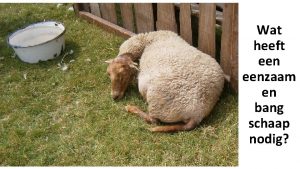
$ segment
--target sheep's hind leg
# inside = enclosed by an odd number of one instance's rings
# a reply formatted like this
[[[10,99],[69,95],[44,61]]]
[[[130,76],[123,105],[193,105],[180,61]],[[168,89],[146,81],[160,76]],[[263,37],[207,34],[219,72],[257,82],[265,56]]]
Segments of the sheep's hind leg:
[[[159,126],[148,129],[153,132],[175,132],[184,131],[188,131],[192,130],[197,127],[198,123],[193,119],[190,119],[187,123],[174,125]]]
[[[132,113],[133,113],[139,116],[143,119],[148,123],[153,124],[157,124],[159,121],[155,118],[152,117],[148,114],[140,110],[138,107],[130,105],[126,105],[128,106],[125,106],[126,111]]]

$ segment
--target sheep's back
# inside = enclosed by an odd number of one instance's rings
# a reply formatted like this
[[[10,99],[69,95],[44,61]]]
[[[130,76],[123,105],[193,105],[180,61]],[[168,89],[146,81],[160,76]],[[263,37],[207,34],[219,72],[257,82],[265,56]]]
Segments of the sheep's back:
[[[139,86],[139,90],[142,92],[146,92],[146,98],[149,105],[148,108],[149,113],[165,122],[174,122],[186,120],[192,118],[202,118],[208,115],[218,99],[221,93],[223,87],[224,79],[223,73],[218,63],[214,59],[191,46],[179,37],[175,36],[162,40],[154,41],[145,48],[140,61]]]

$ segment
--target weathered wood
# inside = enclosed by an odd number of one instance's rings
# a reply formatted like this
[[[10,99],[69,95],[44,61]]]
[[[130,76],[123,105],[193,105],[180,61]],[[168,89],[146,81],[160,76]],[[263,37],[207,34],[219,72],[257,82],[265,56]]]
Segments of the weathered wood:
[[[221,59],[220,59],[222,70],[223,68],[224,73],[230,75],[231,68],[230,67],[230,63],[232,51],[232,22],[232,17],[233,13],[232,6],[228,4],[225,4],[224,9],[224,21],[222,27],[221,47]]]
[[[206,53],[215,58],[215,26],[216,22],[215,18],[216,14],[216,8],[215,4],[200,4],[199,7],[199,27],[198,44],[198,48],[205,53]]]
[[[99,17],[101,17],[100,8],[99,4],[97,3],[90,3],[90,7],[91,13]]]
[[[81,6],[77,3],[74,3],[73,6],[74,11],[77,16],[79,15],[80,7]]]
[[[180,36],[190,44],[192,45],[192,35],[191,18],[191,8],[190,4],[189,4],[184,3],[180,4],[180,19],[179,17],[180,25]]]
[[[104,19],[98,17],[88,12],[80,11],[79,14],[80,17],[84,19],[85,19],[91,23],[96,25],[106,30],[107,31],[114,33],[125,38],[128,38],[134,35],[136,35],[135,34],[123,28],[108,21]]]
[[[231,64],[231,87],[236,91],[234,92],[238,92],[238,4],[236,3],[234,4],[233,5],[233,17],[232,22],[233,26],[232,30],[233,38],[232,36],[233,44],[233,48],[232,50],[233,52]]]
[[[153,12],[153,8],[151,3],[135,3],[134,6],[136,20],[137,32],[140,33],[154,31],[154,21]]]
[[[223,8],[223,4],[221,3],[216,3],[216,24],[221,25],[222,25],[223,19],[223,12],[222,14]],[[194,16],[198,17],[199,15],[199,5],[195,3],[190,3],[191,7],[191,15]],[[174,3],[176,8],[178,9],[180,8],[180,4],[182,3]]]
[[[89,3],[83,3],[81,4],[83,11],[90,12],[90,7]]]
[[[221,11],[222,12],[224,7],[224,3],[216,3],[216,9],[217,11]]]
[[[158,3],[157,6],[157,19],[156,26],[157,30],[169,30],[174,32],[177,33],[177,26],[175,18],[175,15],[174,4],[170,3]]]
[[[114,3],[101,3],[100,5],[100,9],[102,18],[115,24],[117,24],[117,18],[116,14],[115,5]]]
[[[121,5],[120,3],[121,14],[123,23],[123,27],[133,32],[134,32],[134,20],[132,4],[126,3],[122,3]]]
[[[230,84],[232,88],[236,91],[238,91],[238,4],[234,3],[236,4],[226,4],[225,3],[223,13],[224,11],[224,20],[222,28],[221,52],[221,66],[226,74],[230,75]]]

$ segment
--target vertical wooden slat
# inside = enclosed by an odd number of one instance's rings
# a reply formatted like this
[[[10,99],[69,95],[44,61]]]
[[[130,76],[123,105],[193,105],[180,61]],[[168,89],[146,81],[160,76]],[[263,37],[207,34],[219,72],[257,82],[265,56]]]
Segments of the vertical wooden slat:
[[[230,75],[230,84],[232,88],[236,91],[238,90],[238,4],[226,4],[225,3],[223,12],[224,18],[222,28],[221,52],[221,67],[222,67],[225,74]]]
[[[157,19],[156,26],[157,30],[169,30],[177,33],[177,26],[175,18],[175,13],[174,4],[170,3],[158,3],[157,6]]]
[[[199,25],[198,48],[205,53],[209,54],[210,55],[215,58],[215,34],[216,14],[216,8],[215,4],[210,4],[200,4],[199,7]]]
[[[232,45],[231,42],[232,42],[231,38],[232,28],[232,23],[231,23],[233,11],[232,10],[232,5],[228,4],[226,4],[224,5],[223,14],[223,23],[222,28],[221,47],[221,54],[220,63],[224,73],[230,76],[230,65]]]
[[[103,3],[101,4],[100,5],[100,9],[102,18],[111,22],[115,24],[117,24],[117,18],[116,14],[115,5],[114,3]]]
[[[73,5],[74,11],[77,16],[79,15],[80,7],[81,6],[77,3],[74,3]]]
[[[137,31],[139,33],[145,32],[154,31],[154,22],[153,11],[152,4],[150,3],[135,3],[134,5],[136,21]]]
[[[122,3],[121,5],[120,3],[121,14],[123,23],[123,27],[133,32],[134,32],[134,24],[133,11],[132,4],[128,3]]]
[[[83,3],[81,4],[84,11],[89,12],[90,12],[90,7],[89,3]]]
[[[192,45],[192,36],[191,19],[191,8],[190,4],[183,3],[181,4],[180,5],[180,36],[190,44]]]
[[[100,8],[99,4],[97,3],[90,3],[90,7],[91,13],[99,17],[101,17]]]

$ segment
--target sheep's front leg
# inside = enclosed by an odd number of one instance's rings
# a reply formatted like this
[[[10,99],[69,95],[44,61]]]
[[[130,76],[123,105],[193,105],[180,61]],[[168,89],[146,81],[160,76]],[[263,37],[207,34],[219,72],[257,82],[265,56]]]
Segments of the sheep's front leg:
[[[133,113],[139,116],[143,119],[148,123],[153,124],[157,124],[159,122],[158,119],[152,117],[148,114],[140,110],[138,107],[130,105],[126,105],[128,106],[125,106],[126,111],[132,113]]]

